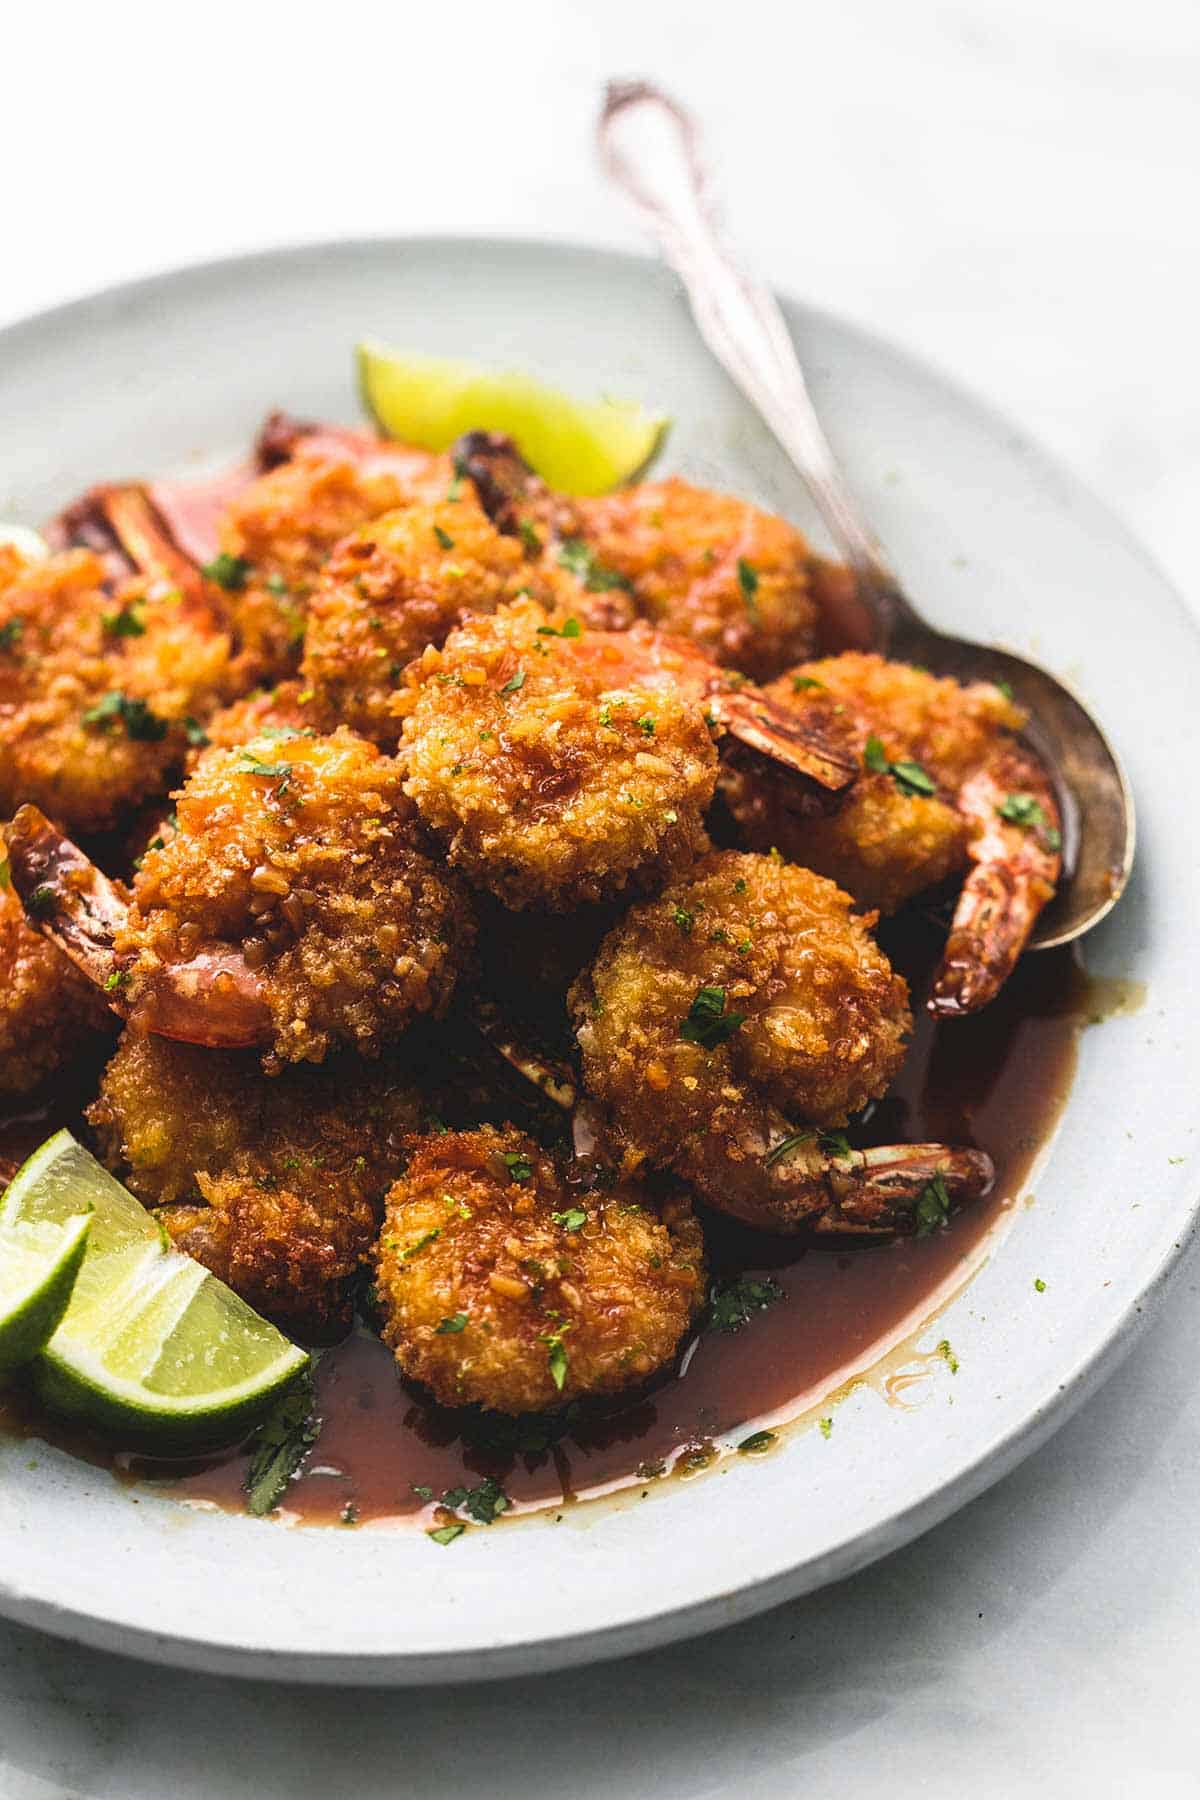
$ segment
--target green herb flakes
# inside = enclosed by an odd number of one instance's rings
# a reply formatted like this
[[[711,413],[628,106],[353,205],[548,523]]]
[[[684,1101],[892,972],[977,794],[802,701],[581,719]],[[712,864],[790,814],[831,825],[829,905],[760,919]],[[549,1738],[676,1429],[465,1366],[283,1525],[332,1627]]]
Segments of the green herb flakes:
[[[314,1356],[309,1369],[276,1404],[259,1429],[254,1441],[254,1452],[244,1481],[248,1511],[255,1516],[264,1516],[275,1509],[304,1458],[319,1436],[322,1422],[315,1412],[315,1392],[312,1376],[318,1357]]]
[[[587,592],[602,592],[617,589],[630,590],[630,583],[623,575],[599,563],[590,547],[581,538],[567,538],[558,547],[557,560],[559,565],[567,569],[581,581]]]
[[[755,1313],[763,1311],[784,1298],[784,1292],[774,1280],[768,1277],[759,1279],[743,1276],[730,1281],[715,1284],[711,1292],[703,1326],[708,1331],[730,1334],[741,1331]]]
[[[702,987],[694,997],[688,1015],[680,1024],[679,1035],[683,1040],[695,1043],[708,1050],[712,1050],[725,1043],[745,1021],[746,1015],[726,1008],[726,995],[724,987]]]
[[[587,1221],[588,1214],[581,1208],[572,1208],[567,1210],[558,1212],[552,1212],[550,1216],[553,1222],[569,1233],[578,1233]]]
[[[468,1315],[462,1311],[452,1315],[443,1317],[436,1328],[435,1335],[457,1335],[464,1330],[468,1322]]]
[[[252,565],[244,559],[222,552],[209,563],[201,565],[201,574],[228,592],[239,592],[243,590],[252,571]]]
[[[916,1203],[914,1214],[916,1225],[916,1235],[920,1237],[927,1236],[948,1223],[950,1212],[950,1199],[946,1188],[943,1174],[939,1171],[923,1189]]]
[[[777,1434],[769,1430],[760,1430],[751,1434],[737,1445],[738,1454],[749,1455],[760,1455],[766,1452],[777,1440]]]
[[[97,726],[106,731],[115,723],[121,723],[130,739],[135,741],[158,742],[165,738],[168,728],[167,721],[155,715],[144,700],[131,698],[119,691],[111,691],[82,715],[83,723]]]

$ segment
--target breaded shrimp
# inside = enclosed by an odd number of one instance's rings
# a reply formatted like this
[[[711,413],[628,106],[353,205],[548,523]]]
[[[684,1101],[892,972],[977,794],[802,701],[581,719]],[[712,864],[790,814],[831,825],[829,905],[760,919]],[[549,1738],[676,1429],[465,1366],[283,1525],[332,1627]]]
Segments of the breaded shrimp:
[[[28,907],[35,895],[34,922],[104,988],[114,1009],[149,1031],[214,1047],[265,1045],[268,1067],[301,1060],[318,1061],[337,1044],[374,1056],[422,1013],[442,1013],[473,942],[473,922],[456,881],[425,854],[396,763],[341,729],[327,738],[279,731],[232,750],[210,748],[176,798],[176,827],[140,859],[132,902],[32,807],[22,808],[7,833],[14,885]]]
[[[559,911],[616,893],[632,882],[659,882],[689,863],[706,842],[702,818],[716,785],[716,753],[704,703],[650,666],[646,651],[627,634],[593,633],[574,618],[545,612],[533,599],[520,599],[483,618],[470,618],[451,633],[441,651],[430,648],[407,670],[406,685],[393,702],[405,725],[398,756],[406,771],[405,790],[445,844],[449,861],[512,908],[536,905]]]
[[[332,554],[310,599],[302,674],[327,714],[385,747],[395,743],[400,727],[389,705],[404,667],[429,645],[440,647],[453,626],[472,614],[487,614],[515,595],[526,579],[520,545],[497,531],[480,508],[469,483],[457,482],[453,499],[440,498],[437,504],[415,504],[379,517],[341,541]]]
[[[911,1021],[904,980],[892,970],[848,896],[822,877],[775,857],[714,852],[658,898],[635,906],[605,939],[591,968],[575,982],[570,995],[587,1091],[606,1110],[632,1168],[647,1160],[690,1181],[710,1204],[772,1230],[791,1230],[822,1221],[831,1229],[855,1219],[894,1228],[898,1214],[877,1207],[881,1169],[886,1170],[893,1202],[915,1201],[929,1176],[927,1146],[855,1154],[839,1168],[823,1153],[815,1129],[837,1126],[885,1090],[900,1066]],[[944,1152],[947,1186],[960,1178],[979,1192],[987,1177],[982,1164],[954,1162],[966,1153]],[[874,1183],[868,1206],[862,1179]]]
[[[350,1057],[332,1061],[319,1071],[301,1067],[272,1080],[245,1052],[212,1051],[127,1029],[87,1113],[106,1163],[161,1220],[181,1249],[196,1257],[258,1309],[298,1330],[316,1333],[346,1320],[348,1284],[361,1268],[374,1242],[384,1193],[402,1164],[401,1139],[419,1126],[423,1112],[416,1089],[385,1061],[367,1066]]]
[[[96,1047],[115,1024],[102,996],[57,947],[32,930],[6,878],[0,889],[0,1103],[35,1092],[47,1078]]]
[[[786,789],[761,767],[728,769],[723,774],[723,796],[746,841],[756,848],[774,847],[845,885],[860,903],[891,913],[912,896],[970,866],[953,944],[935,985],[934,1010],[947,1013],[973,1010],[992,996],[1010,971],[1058,877],[1059,824],[1057,802],[1045,770],[1015,736],[1026,716],[999,688],[983,682],[967,686],[870,654],[848,653],[794,669],[767,689],[773,701],[812,730],[820,723],[863,763],[863,773],[841,805],[820,815],[801,819],[788,807]]]
[[[446,1405],[476,1404],[508,1414],[549,1410],[586,1394],[610,1394],[638,1385],[671,1360],[705,1296],[702,1236],[685,1202],[669,1202],[657,1213],[636,1185],[589,1191],[568,1184],[561,1167],[528,1138],[510,1129],[486,1128],[411,1140],[407,1167],[390,1191],[377,1258],[377,1289],[385,1320],[383,1334],[405,1374],[423,1383]]]
[[[53,815],[66,829],[92,833],[110,828],[145,797],[164,791],[201,723],[229,691],[231,639],[191,597],[156,580],[136,578],[109,592],[105,564],[89,551],[68,551],[18,573],[0,592],[0,814],[30,800]]]

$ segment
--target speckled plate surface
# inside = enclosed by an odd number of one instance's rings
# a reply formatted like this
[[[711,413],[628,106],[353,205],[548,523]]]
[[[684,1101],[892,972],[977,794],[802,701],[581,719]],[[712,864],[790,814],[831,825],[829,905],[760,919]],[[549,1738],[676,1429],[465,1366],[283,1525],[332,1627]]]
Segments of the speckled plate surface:
[[[35,1443],[0,1438],[0,1612],[92,1644],[201,1668],[308,1680],[418,1683],[558,1668],[720,1626],[849,1572],[935,1524],[1034,1449],[1099,1382],[1133,1338],[1192,1230],[1195,1215],[1196,963],[1192,948],[1198,853],[1187,790],[1200,758],[1200,634],[1175,595],[1112,517],[1008,423],[889,346],[795,304],[787,310],[831,436],[908,587],[933,622],[1031,654],[1076,684],[1113,736],[1139,800],[1140,860],[1125,902],[1085,947],[1091,971],[1146,984],[1142,1008],[1083,1035],[1075,1090],[1034,1182],[1037,1197],[938,1327],[952,1334],[962,1370],[912,1413],[890,1408],[867,1386],[842,1403],[832,1439],[800,1431],[773,1455],[636,1502],[468,1534],[447,1554],[411,1532],[304,1530],[190,1509]],[[35,523],[92,480],[143,471],[182,472],[243,445],[272,404],[325,418],[356,418],[350,346],[366,333],[425,350],[523,366],[567,387],[638,395],[677,421],[662,466],[751,496],[810,524],[794,475],[697,341],[673,278],[649,261],[554,245],[426,239],[324,246],[227,261],[127,286],[24,322],[0,334],[0,516]]]

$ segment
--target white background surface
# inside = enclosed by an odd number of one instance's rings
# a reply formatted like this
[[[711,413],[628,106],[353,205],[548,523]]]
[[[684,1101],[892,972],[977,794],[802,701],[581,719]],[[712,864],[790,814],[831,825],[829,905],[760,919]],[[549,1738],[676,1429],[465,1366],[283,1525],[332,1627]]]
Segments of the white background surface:
[[[0,322],[113,280],[213,254],[302,238],[432,230],[521,233],[636,245],[637,236],[593,172],[589,131],[603,77],[648,72],[676,87],[705,116],[729,216],[745,251],[775,282],[906,342],[998,402],[1091,480],[1194,596],[1191,541],[1200,449],[1195,333],[1200,311],[1200,10],[1192,0],[836,0],[513,1],[436,9],[252,5],[193,8],[23,6],[5,21],[0,139],[7,221],[0,258]],[[4,1800],[373,1796],[824,1796],[1200,1795],[1200,1557],[1200,1407],[1193,1374],[1200,1308],[1194,1261],[1181,1275],[1157,1327],[1098,1398],[1024,1468],[931,1536],[844,1585],[723,1635],[621,1665],[486,1689],[391,1696],[293,1692],[155,1672],[0,1625],[0,1795]]]

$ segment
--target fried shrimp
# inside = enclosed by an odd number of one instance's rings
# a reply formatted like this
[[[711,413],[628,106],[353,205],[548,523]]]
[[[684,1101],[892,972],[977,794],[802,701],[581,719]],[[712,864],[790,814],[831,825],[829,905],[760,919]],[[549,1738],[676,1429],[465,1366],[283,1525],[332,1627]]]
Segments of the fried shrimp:
[[[763,681],[812,652],[816,639],[817,610],[810,584],[811,551],[802,535],[789,523],[732,496],[697,488],[678,478],[633,486],[580,504],[581,531],[594,565],[616,574],[634,595],[640,615],[659,629],[691,638],[718,662]]]
[[[586,1089],[606,1111],[632,1168],[645,1161],[674,1170],[715,1207],[775,1231],[815,1224],[827,1229],[896,1228],[937,1169],[956,1191],[981,1192],[991,1175],[985,1159],[929,1145],[829,1155],[814,1129],[838,1126],[885,1090],[901,1064],[910,1021],[906,986],[870,937],[869,921],[853,912],[851,898],[825,879],[775,857],[715,852],[658,898],[634,907],[606,938],[593,964],[570,991]]]
[[[983,682],[967,686],[870,654],[849,653],[801,666],[767,688],[772,700],[812,730],[821,725],[862,763],[862,775],[837,809],[803,818],[789,807],[787,791],[763,766],[726,769],[722,794],[747,843],[758,849],[773,846],[844,885],[860,903],[889,913],[923,890],[969,867],[951,944],[934,990],[932,1009],[944,1014],[974,1010],[993,996],[1012,968],[1059,875],[1058,805],[1045,770],[1015,736],[1026,721],[1023,712],[997,687]]]
[[[377,1255],[377,1288],[385,1320],[383,1335],[406,1375],[423,1383],[446,1405],[476,1404],[508,1414],[549,1410],[584,1395],[614,1393],[641,1383],[671,1360],[705,1296],[702,1236],[685,1202],[670,1202],[656,1213],[639,1188],[625,1183],[603,1193],[570,1186],[561,1167],[529,1139],[511,1130],[482,1129],[411,1140],[407,1168],[388,1194],[384,1229]]]
[[[716,754],[703,700],[683,690],[633,635],[591,632],[570,615],[548,614],[532,599],[520,599],[483,618],[470,618],[452,632],[441,650],[430,648],[407,670],[406,685],[393,703],[404,724],[398,756],[408,776],[405,785],[426,823],[445,843],[449,861],[512,908],[535,905],[558,911],[616,893],[631,883],[659,882],[687,865],[706,843],[702,817],[716,786]]]
[[[337,1044],[374,1056],[421,1014],[443,1012],[473,941],[473,922],[455,880],[424,853],[396,763],[342,729],[325,738],[278,730],[232,750],[210,748],[176,798],[175,829],[140,859],[132,902],[32,807],[22,808],[7,833],[14,884],[28,908],[35,893],[34,922],[108,992],[112,1006],[146,1030],[214,1047],[265,1046],[268,1066],[321,1058]]]
[[[270,453],[274,466],[233,498],[218,529],[220,554],[215,565],[226,583],[239,634],[261,680],[278,679],[293,670],[298,662],[308,602],[320,570],[336,543],[366,522],[419,499],[431,500],[444,494],[453,476],[449,459],[351,432],[298,430]],[[278,431],[268,442],[278,444]]]
[[[383,1196],[401,1164],[400,1141],[419,1126],[422,1110],[416,1090],[386,1063],[365,1065],[352,1058],[267,1079],[248,1054],[204,1049],[126,1030],[87,1115],[105,1162],[160,1219],[179,1247],[202,1262],[259,1310],[296,1329],[318,1333],[347,1319],[347,1286],[364,1264],[375,1241]]]
[[[155,579],[134,578],[110,593],[105,562],[87,550],[72,550],[23,569],[0,590],[0,812],[10,813],[27,800],[43,808],[69,829],[92,833],[110,828],[145,797],[164,791],[184,757],[190,736],[229,691],[231,638],[194,597]]]
[[[100,1043],[102,1034],[111,1030],[113,1022],[102,996],[59,950],[30,927],[10,886],[0,886],[0,1101],[31,1094],[49,1077]]]
[[[302,672],[306,683],[329,714],[382,746],[394,745],[400,727],[389,705],[403,668],[428,645],[441,646],[452,627],[471,614],[491,614],[503,600],[513,598],[526,577],[520,546],[497,531],[480,507],[469,484],[460,481],[436,504],[415,504],[378,518],[341,541],[331,556],[310,601]]]

